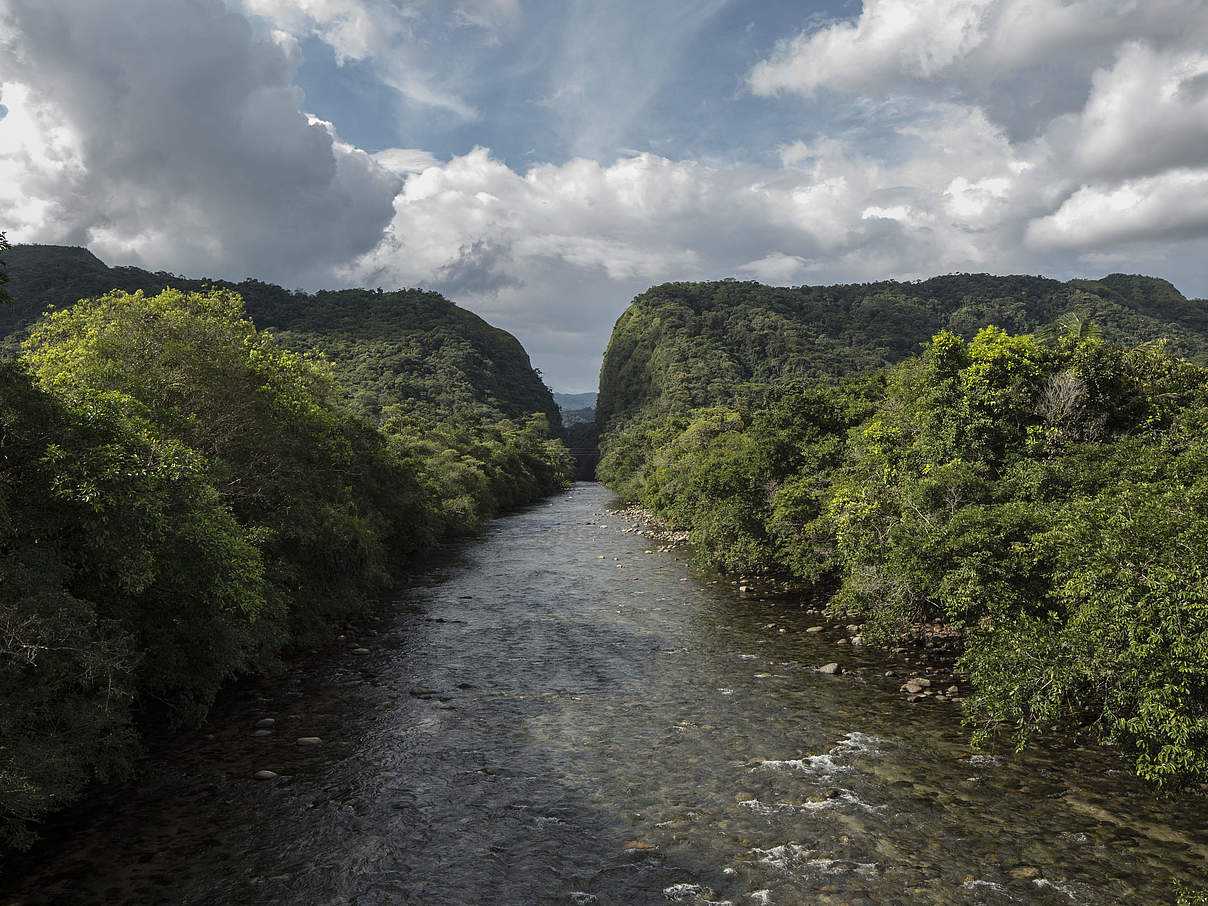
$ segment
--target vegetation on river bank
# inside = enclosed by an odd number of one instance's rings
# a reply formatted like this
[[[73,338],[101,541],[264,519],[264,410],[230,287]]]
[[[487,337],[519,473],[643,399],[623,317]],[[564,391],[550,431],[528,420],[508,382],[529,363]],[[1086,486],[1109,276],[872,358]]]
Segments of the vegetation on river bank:
[[[487,337],[506,351],[496,360],[475,352],[447,302],[419,300],[434,322],[398,341],[356,342],[360,321],[337,337],[343,371],[315,354],[293,351],[248,319],[242,298],[230,290],[165,290],[153,296],[116,290],[51,313],[30,328],[17,357],[0,362],[0,696],[0,842],[27,843],[38,816],[68,803],[95,778],[125,775],[139,751],[139,721],[195,724],[203,720],[221,685],[237,675],[272,668],[285,650],[325,638],[333,622],[365,608],[416,557],[444,537],[475,530],[489,517],[565,486],[573,466],[551,423],[552,399],[523,388],[540,384],[513,338]],[[490,386],[523,365],[530,379],[511,399],[498,397]],[[355,319],[346,299],[338,298],[332,316]],[[295,343],[305,347],[312,335],[296,324]],[[14,278],[14,299],[29,290]],[[312,322],[322,307],[310,297]]]
[[[968,631],[962,665],[973,687],[964,709],[977,737],[1005,731],[1020,747],[1039,732],[1091,729],[1130,760],[1139,775],[1161,788],[1183,788],[1208,781],[1208,382],[1208,370],[1171,354],[1161,343],[1123,344],[1102,340],[1085,317],[1068,317],[1042,338],[985,327],[968,340],[946,330],[936,334],[920,355],[836,381],[810,380],[805,372],[828,370],[797,347],[759,362],[767,380],[744,379],[742,353],[719,357],[722,369],[681,356],[692,318],[671,329],[664,299],[622,318],[609,351],[638,349],[628,325],[659,321],[663,333],[639,361],[605,364],[603,375],[657,370],[663,391],[642,401],[602,384],[601,399],[622,400],[604,437],[600,479],[690,532],[702,551],[726,570],[775,573],[869,623],[865,639],[889,641],[909,622],[937,618]],[[715,315],[701,307],[697,323],[739,321],[730,307]],[[728,353],[725,331],[708,341]],[[678,406],[678,399],[713,403]]]

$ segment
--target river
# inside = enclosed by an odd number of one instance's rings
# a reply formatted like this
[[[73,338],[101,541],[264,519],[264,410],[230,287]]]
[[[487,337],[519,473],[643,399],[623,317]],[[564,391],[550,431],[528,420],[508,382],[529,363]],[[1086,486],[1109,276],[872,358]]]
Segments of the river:
[[[907,702],[897,689],[910,669],[883,652],[836,645],[839,633],[803,631],[820,618],[781,602],[740,593],[730,582],[691,566],[684,551],[664,550],[609,510],[616,500],[599,485],[581,484],[562,496],[492,524],[484,536],[446,552],[362,629],[270,678],[239,687],[216,709],[208,726],[161,743],[146,772],[131,787],[102,793],[61,819],[0,892],[1,903],[276,904],[734,904],[1144,904],[1173,902],[1171,879],[1191,880],[1208,861],[1208,826],[1194,804],[1156,800],[1104,751],[1042,747],[1022,755],[970,753],[954,702]],[[814,668],[833,660],[846,672],[827,676]]]

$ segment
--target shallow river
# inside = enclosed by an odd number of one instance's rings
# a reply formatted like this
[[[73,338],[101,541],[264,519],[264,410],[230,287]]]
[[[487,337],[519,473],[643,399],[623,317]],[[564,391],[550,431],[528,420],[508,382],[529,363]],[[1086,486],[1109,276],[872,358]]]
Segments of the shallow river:
[[[235,690],[205,728],[164,744],[135,787],[102,795],[50,830],[57,842],[38,849],[0,888],[0,903],[443,904],[1144,904],[1172,902],[1171,878],[1190,880],[1208,860],[1208,826],[1197,808],[1147,796],[1107,755],[1090,751],[1040,751],[1019,757],[969,752],[956,704],[928,700],[909,705],[886,670],[910,670],[883,653],[835,645],[840,632],[804,633],[819,618],[794,607],[745,595],[636,532],[609,509],[616,501],[598,485],[578,485],[571,493],[493,524],[486,536],[446,554],[363,630],[271,679]],[[837,660],[849,672],[831,677],[813,668]],[[256,722],[275,719],[271,732],[255,736]],[[277,779],[253,780],[258,770],[275,771]],[[319,745],[298,746],[299,737],[320,737]]]

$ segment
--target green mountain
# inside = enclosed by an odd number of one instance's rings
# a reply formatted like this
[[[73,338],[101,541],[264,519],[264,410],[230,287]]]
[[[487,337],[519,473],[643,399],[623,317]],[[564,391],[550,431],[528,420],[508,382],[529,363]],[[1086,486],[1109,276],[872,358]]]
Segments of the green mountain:
[[[752,282],[670,283],[651,288],[634,299],[615,326],[602,366],[597,414],[601,428],[645,408],[666,412],[720,403],[748,403],[760,399],[769,385],[786,378],[835,378],[896,362],[916,353],[941,329],[970,339],[982,325],[994,324],[1012,332],[1033,332],[1069,310],[1085,313],[1101,325],[1105,339],[1135,343],[1166,338],[1169,352],[1198,361],[1208,355],[1208,301],[1187,299],[1165,280],[1116,274],[1097,280],[1060,281],[1030,276],[948,275],[914,283],[886,282],[829,286],[771,287]]]
[[[106,265],[81,248],[19,247],[8,251],[0,241],[12,302],[0,306],[7,355],[0,356],[0,683],[0,864],[6,845],[28,845],[42,816],[80,796],[95,779],[127,776],[137,760],[143,726],[202,722],[223,684],[238,676],[274,669],[282,653],[331,639],[346,619],[363,611],[440,540],[476,530],[490,517],[567,486],[575,465],[558,435],[558,410],[517,340],[433,293],[353,290],[307,294],[253,281],[222,285]]]
[[[13,305],[0,307],[0,336],[20,334],[50,307],[64,308],[83,298],[95,297],[115,289],[152,295],[169,286],[191,292],[214,287],[234,290],[243,297],[248,314],[259,329],[270,329],[285,347],[302,352],[319,352],[335,365],[337,379],[359,409],[377,418],[391,405],[433,418],[456,411],[474,411],[484,416],[523,418],[536,411],[545,414],[555,428],[560,424],[557,406],[528,359],[527,354],[516,338],[434,293],[416,289],[387,292],[359,289],[305,293],[250,279],[239,283],[193,279],[131,267],[108,267],[85,248],[28,245],[12,247],[5,256]]]
[[[1164,280],[1114,275],[1065,283],[1029,277],[946,276],[920,283],[778,289],[751,283],[668,284],[641,294],[619,320],[603,364],[599,402],[602,482],[689,533],[698,556],[757,583],[827,602],[836,623],[847,624],[852,644],[910,645],[940,622],[959,638],[960,697],[975,743],[998,733],[1020,748],[1042,733],[1104,740],[1153,786],[1203,793],[1208,787],[1208,372],[1208,302],[1186,299]]]

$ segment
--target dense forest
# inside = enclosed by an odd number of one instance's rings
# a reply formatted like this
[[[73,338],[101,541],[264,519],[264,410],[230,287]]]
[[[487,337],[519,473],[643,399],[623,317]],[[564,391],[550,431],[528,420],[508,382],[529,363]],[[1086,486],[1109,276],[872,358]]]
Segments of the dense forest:
[[[963,707],[976,739],[1004,733],[1020,747],[1041,732],[1089,732],[1118,749],[1141,777],[1167,790],[1201,786],[1208,778],[1208,372],[1196,363],[1208,352],[1208,303],[1186,300],[1164,281],[1116,275],[1095,282],[961,276],[910,284],[788,289],[733,283],[662,285],[639,297],[618,322],[601,372],[600,409],[605,430],[600,477],[613,488],[690,531],[702,553],[723,568],[782,581],[842,612],[858,612],[868,641],[890,643],[911,623],[938,619],[966,631],[961,665],[973,688]]]
[[[1197,360],[1208,355],[1208,304],[1187,300],[1165,280],[1115,274],[1097,281],[1073,280],[1067,283],[1031,276],[950,275],[913,283],[890,282],[829,286],[771,287],[752,282],[673,283],[656,286],[637,297],[619,319],[604,355],[596,417],[605,432],[614,420],[644,410],[667,412],[720,403],[746,405],[759,401],[770,386],[787,380],[833,378],[887,365],[919,352],[935,333],[945,330],[970,339],[980,327],[993,324],[1016,334],[1037,329],[1066,312],[1078,311],[1101,325],[1104,339],[1127,342],[1165,339],[1169,353]]]
[[[71,801],[94,779],[126,775],[139,752],[139,728],[147,722],[193,725],[203,720],[221,685],[239,675],[271,668],[286,651],[330,637],[334,623],[365,609],[419,555],[445,537],[474,530],[492,515],[563,487],[573,472],[552,399],[516,340],[432,293],[357,291],[308,295],[250,281],[235,287],[103,265],[83,249],[4,248],[10,355],[0,361],[0,723],[0,842],[27,844],[38,817]]]

